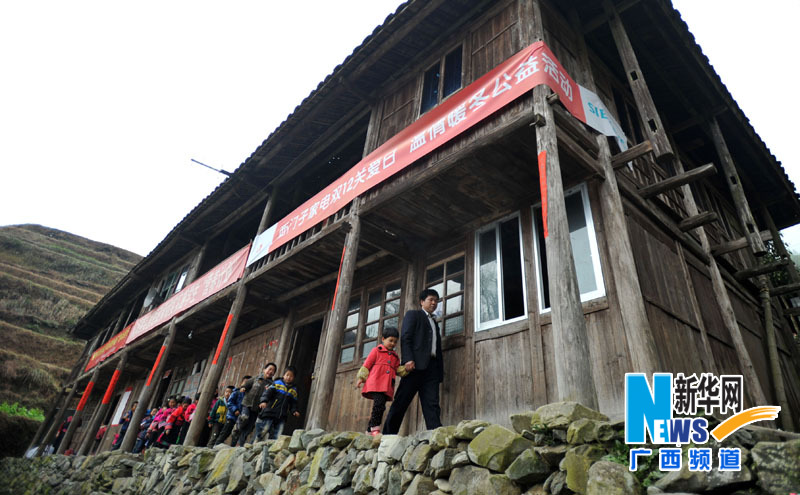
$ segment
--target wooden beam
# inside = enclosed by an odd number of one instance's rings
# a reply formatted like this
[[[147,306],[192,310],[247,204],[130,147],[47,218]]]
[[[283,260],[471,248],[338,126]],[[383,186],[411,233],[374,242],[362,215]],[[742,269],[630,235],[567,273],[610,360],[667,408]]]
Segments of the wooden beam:
[[[583,24],[582,33],[587,34],[605,24],[608,20],[608,16],[605,14],[601,14]],[[617,12],[621,13],[638,4],[641,0],[624,0],[616,6]]]
[[[329,283],[335,282],[338,275],[338,271],[336,271],[293,289],[275,299],[278,303],[285,303],[296,297],[316,288]],[[387,250],[382,250],[361,260],[356,263],[356,270],[365,267],[381,258],[391,255]]]
[[[784,310],[784,314],[788,316],[800,316],[800,307],[793,307]]]
[[[306,422],[307,428],[326,428],[330,403],[333,394],[342,336],[346,324],[348,305],[351,294],[361,230],[361,224],[358,209],[360,200],[356,199],[351,214],[350,223],[352,227],[345,238],[344,249],[340,268],[338,285],[334,294],[334,303],[327,321],[323,346],[324,352],[320,366],[320,371]]]
[[[602,5],[609,20],[609,24],[637,107],[648,139],[652,144],[654,153],[658,161],[668,160],[672,158],[674,154],[660,117],[646,82],[632,45],[626,32],[618,11],[609,0],[605,0]]]
[[[746,237],[742,237],[735,240],[726,242],[711,246],[710,250],[711,256],[718,256],[736,251],[744,248],[748,246],[748,241]],[[771,240],[773,235],[768,231],[762,231],[760,233],[762,240],[767,241]]]
[[[736,272],[734,276],[737,280],[742,281],[761,275],[769,274],[784,268],[790,261],[786,259],[775,262],[756,266]]]
[[[681,221],[678,226],[681,231],[686,232],[709,223],[718,221],[719,219],[715,212],[705,212],[687,218]]]
[[[800,282],[796,282],[794,283],[788,284],[775,287],[770,292],[773,297],[781,296],[795,293],[800,292]]]
[[[629,162],[650,153],[652,153],[653,149],[651,142],[646,140],[624,151],[612,156],[611,161],[612,165],[615,170],[624,166]]]
[[[685,185],[689,183],[712,175],[716,173],[716,167],[710,163],[671,177],[654,184],[641,188],[638,193],[643,197],[647,199],[672,189]]]
[[[758,257],[763,256],[767,253],[766,247],[760,237],[757,225],[753,216],[734,162],[726,143],[717,119],[712,117],[709,122],[709,127],[715,147],[719,156],[726,180],[733,198],[739,219],[752,252]]]

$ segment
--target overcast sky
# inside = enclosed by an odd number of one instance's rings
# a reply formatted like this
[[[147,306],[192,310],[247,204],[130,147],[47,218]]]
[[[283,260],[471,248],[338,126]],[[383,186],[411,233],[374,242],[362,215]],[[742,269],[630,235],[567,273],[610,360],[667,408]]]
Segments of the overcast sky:
[[[399,0],[277,2],[260,1],[214,2],[201,0],[120,2],[72,0],[0,2],[0,167],[0,225],[35,223],[67,231],[145,255],[225,177],[190,162],[191,157],[230,172],[243,162],[311,90],[399,5]],[[762,2],[757,10],[744,0],[675,0],[676,5],[711,62],[756,129],[796,183],[800,178],[800,156],[785,109],[799,70],[786,54],[795,44],[800,2],[793,0]],[[785,237],[800,252],[800,231]]]

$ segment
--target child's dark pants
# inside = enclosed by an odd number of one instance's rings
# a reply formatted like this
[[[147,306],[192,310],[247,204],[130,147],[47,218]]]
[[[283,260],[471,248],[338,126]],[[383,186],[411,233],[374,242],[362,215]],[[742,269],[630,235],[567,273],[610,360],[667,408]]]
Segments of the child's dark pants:
[[[370,392],[366,395],[373,401],[373,406],[370,419],[368,426],[368,431],[373,427],[380,426],[383,421],[383,415],[386,409],[387,395],[380,392]]]

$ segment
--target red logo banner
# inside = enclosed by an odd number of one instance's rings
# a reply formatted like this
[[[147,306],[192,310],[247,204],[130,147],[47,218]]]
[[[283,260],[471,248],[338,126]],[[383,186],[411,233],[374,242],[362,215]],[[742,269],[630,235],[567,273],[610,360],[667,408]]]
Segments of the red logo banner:
[[[91,356],[84,371],[88,371],[124,347],[133,324],[130,324],[116,335],[112,337],[109,341],[94,352]]]
[[[172,318],[235,282],[243,276],[250,246],[249,244],[222,262],[155,309],[135,321],[125,343],[129,344],[138,338],[168,321]]]
[[[248,262],[252,263],[330,216],[358,196],[369,190],[477,124],[538,85],[545,84],[558,94],[561,101],[573,116],[586,123],[586,119],[579,87],[563,68],[549,48],[542,42],[537,42],[519,52],[468,86],[453,95],[376,149],[342,176],[269,229],[256,240],[257,250]]]

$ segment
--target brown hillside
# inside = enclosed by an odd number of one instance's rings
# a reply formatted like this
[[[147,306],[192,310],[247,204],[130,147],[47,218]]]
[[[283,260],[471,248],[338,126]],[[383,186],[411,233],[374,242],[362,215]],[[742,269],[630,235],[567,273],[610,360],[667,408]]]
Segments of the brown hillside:
[[[71,338],[66,332],[142,258],[131,252],[65,232],[36,225],[0,226],[0,332],[3,342],[0,352],[0,402],[18,403],[27,406],[47,410],[62,382],[66,379],[83,349],[84,342]]]

